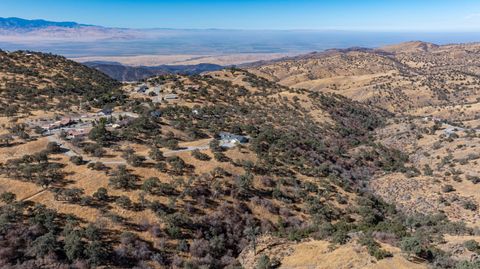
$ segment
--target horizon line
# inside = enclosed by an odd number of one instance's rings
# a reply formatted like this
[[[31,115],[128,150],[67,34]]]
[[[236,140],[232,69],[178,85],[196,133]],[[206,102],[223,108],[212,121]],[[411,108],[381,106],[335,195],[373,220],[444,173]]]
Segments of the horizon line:
[[[80,26],[89,27],[97,27],[117,29],[140,30],[208,30],[231,31],[300,31],[314,31],[318,32],[322,31],[331,32],[362,32],[385,33],[480,33],[480,28],[476,29],[471,28],[459,29],[428,29],[392,28],[367,28],[344,27],[334,26],[318,28],[286,28],[282,29],[268,28],[232,28],[210,27],[201,28],[197,27],[184,27],[180,28],[172,27],[165,27],[157,26],[140,28],[138,27],[127,27],[106,25],[102,25],[78,22],[73,20],[51,20],[40,18],[25,18],[12,16],[10,17],[0,17],[0,19],[18,19],[30,21],[42,21],[58,23],[74,23]]]

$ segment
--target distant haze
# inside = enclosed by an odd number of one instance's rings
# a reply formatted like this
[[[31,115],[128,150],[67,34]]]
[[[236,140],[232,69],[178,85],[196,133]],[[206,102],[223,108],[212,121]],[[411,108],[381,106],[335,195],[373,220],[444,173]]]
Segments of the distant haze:
[[[475,42],[480,40],[480,33],[386,33],[376,32],[292,31],[259,31],[217,30],[157,30],[153,36],[143,38],[139,37],[126,39],[85,41],[76,40],[72,42],[65,40],[42,41],[39,37],[33,42],[26,42],[22,40],[0,41],[0,48],[9,50],[25,49],[56,53],[71,57],[86,56],[124,56],[154,54],[206,54],[259,53],[282,53],[318,51],[332,48],[363,47],[375,47],[407,41],[418,40],[440,44],[453,43]]]
[[[363,47],[375,47],[407,41],[418,40],[440,44],[472,42],[480,41],[480,33],[439,33],[419,32],[415,33],[399,32],[314,31],[300,30],[218,30],[212,29],[196,30],[152,29],[145,30],[133,29],[115,28],[69,23],[67,28],[60,23],[55,24],[43,21],[19,21],[15,19],[7,18],[0,26],[0,48],[6,50],[32,50],[53,53],[71,57],[124,56],[151,55],[191,55],[195,56],[208,55],[255,54],[297,54],[334,48]]]

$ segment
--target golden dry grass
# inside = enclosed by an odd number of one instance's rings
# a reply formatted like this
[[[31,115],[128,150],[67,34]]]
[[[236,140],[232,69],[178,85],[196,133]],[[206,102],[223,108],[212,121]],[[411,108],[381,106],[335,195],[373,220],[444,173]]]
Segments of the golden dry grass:
[[[329,249],[330,243],[326,241],[310,241],[302,243],[293,246],[293,253],[282,260],[282,264],[280,268],[285,269],[368,269],[389,269],[393,268],[398,269],[424,269],[428,267],[424,264],[417,264],[409,261],[402,256],[399,249],[391,247],[383,246],[395,255],[391,258],[387,258],[376,262],[375,259],[368,254],[365,248],[354,243],[350,243],[338,247],[333,250]]]

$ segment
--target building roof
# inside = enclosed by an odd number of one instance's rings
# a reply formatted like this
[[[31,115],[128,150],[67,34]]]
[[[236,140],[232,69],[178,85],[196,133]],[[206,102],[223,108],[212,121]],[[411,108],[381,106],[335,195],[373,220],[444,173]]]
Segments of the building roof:
[[[126,117],[128,118],[124,118],[124,119],[117,122],[118,125],[121,126],[125,126],[131,123],[134,119],[131,117]]]
[[[73,137],[78,136],[82,136],[87,134],[84,129],[74,129],[70,130],[67,130],[66,132],[67,136],[71,136]]]
[[[178,97],[178,95],[176,94],[166,94],[165,96],[164,94],[164,99],[177,99]]]
[[[69,117],[65,117],[61,119],[60,123],[61,125],[65,125],[73,122],[73,120]]]
[[[162,112],[159,110],[153,110],[155,111],[151,111],[150,114],[152,117],[158,117],[162,116]]]
[[[238,135],[227,132],[220,132],[219,135],[220,139],[225,140],[236,140],[242,143],[246,142],[248,141],[248,137],[242,135]]]
[[[135,91],[140,92],[144,92],[149,88],[145,85],[141,85],[135,89],[137,90]]]
[[[111,108],[103,108],[99,113],[107,114],[111,114],[113,111],[113,109]]]

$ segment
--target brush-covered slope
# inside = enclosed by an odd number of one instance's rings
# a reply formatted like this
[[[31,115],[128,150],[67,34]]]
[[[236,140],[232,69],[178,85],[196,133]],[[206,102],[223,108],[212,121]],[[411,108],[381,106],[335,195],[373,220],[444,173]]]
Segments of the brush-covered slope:
[[[13,115],[18,112],[27,112],[33,110],[48,110],[53,108],[64,109],[74,104],[78,106],[81,100],[98,106],[113,101],[120,84],[99,71],[77,63],[60,56],[42,53],[22,51],[10,52],[0,51],[0,114]]]
[[[35,115],[18,115],[15,119],[0,117],[2,135],[0,144],[0,267],[53,268],[83,267],[134,268],[261,268],[305,266],[304,257],[319,261],[321,257],[339,267],[346,265],[357,269],[378,264],[387,268],[408,268],[412,265],[403,255],[416,258],[422,265],[455,265],[459,263],[438,248],[445,235],[474,236],[474,229],[450,220],[444,214],[410,215],[374,196],[367,186],[371,179],[379,176],[415,174],[416,168],[401,151],[375,142],[374,132],[383,129],[393,115],[385,110],[335,94],[305,89],[293,89],[240,69],[230,69],[194,76],[168,75],[149,78],[142,82],[159,92],[139,93],[132,84],[124,85],[125,100],[116,104],[114,115],[104,117],[80,107],[73,113],[58,110],[52,115],[42,115],[46,122],[54,122],[59,115],[79,121],[63,131],[38,132],[38,124],[46,124]],[[219,140],[222,131],[246,137],[247,143],[234,143],[229,139]],[[323,253],[302,251],[313,246]]]
[[[262,63],[252,67],[251,72],[277,81],[281,84],[296,88],[303,88],[321,92],[332,92],[344,95],[355,100],[377,105],[395,112],[407,112],[423,107],[456,103],[469,103],[476,102],[479,97],[480,71],[476,64],[480,58],[480,46],[476,44],[439,46],[432,44],[420,42],[410,42],[374,50],[364,49],[333,50],[321,53],[317,53],[266,63]]]
[[[130,66],[115,62],[97,62],[88,62],[82,63],[88,66],[96,69],[119,81],[136,81],[157,75],[172,74],[179,74],[194,75],[210,71],[214,71],[223,69],[223,67],[219,65],[202,63],[193,65],[169,65],[147,66]]]

